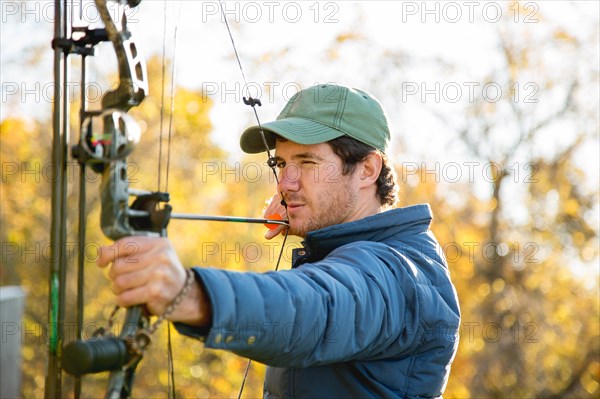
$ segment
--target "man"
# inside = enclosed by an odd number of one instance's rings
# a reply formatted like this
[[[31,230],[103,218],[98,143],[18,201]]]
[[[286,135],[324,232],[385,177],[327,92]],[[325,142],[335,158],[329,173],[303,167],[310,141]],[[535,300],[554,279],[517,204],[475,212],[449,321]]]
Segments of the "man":
[[[459,313],[458,302],[445,260],[429,227],[432,217],[428,204],[390,210],[396,199],[395,175],[386,155],[390,137],[387,116],[377,101],[366,92],[337,85],[319,85],[299,92],[292,98],[275,121],[264,124],[264,140],[258,127],[247,128],[240,139],[243,151],[254,153],[264,150],[265,144],[274,149],[279,175],[278,190],[288,209],[276,195],[266,212],[287,212],[290,233],[304,238],[303,248],[295,250],[291,270],[260,274],[234,272],[198,267],[193,269],[195,280],[191,289],[168,317],[182,334],[204,339],[207,347],[229,350],[268,365],[264,388],[265,398],[437,398],[443,393],[458,343]],[[100,267],[113,262],[109,275],[120,306],[145,304],[153,314],[162,314],[184,286],[187,274],[167,239],[125,238],[101,250]],[[281,228],[266,235],[271,238],[280,232]]]

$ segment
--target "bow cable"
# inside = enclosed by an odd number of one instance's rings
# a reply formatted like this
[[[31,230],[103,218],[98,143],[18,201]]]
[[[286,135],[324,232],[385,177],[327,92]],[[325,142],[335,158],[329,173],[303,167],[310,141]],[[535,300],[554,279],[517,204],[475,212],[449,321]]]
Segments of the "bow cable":
[[[169,176],[171,153],[171,141],[173,129],[174,100],[175,80],[177,34],[179,18],[181,14],[181,2],[180,5],[177,18],[174,26],[173,41],[173,52],[171,73],[170,102],[169,123],[168,128],[167,155],[165,181],[165,192],[168,192]],[[172,351],[171,328],[171,324],[167,324],[168,348],[169,381],[171,388],[169,391],[170,397],[175,398],[176,387],[175,384],[175,378],[174,363]],[[165,8],[167,1],[165,1]]]
[[[164,6],[163,13],[163,32],[162,55],[161,85],[160,107],[159,118],[159,138],[158,161],[158,176],[157,191],[161,191],[161,168],[162,162],[163,130],[164,108],[165,85],[166,55],[166,34],[167,18],[166,1],[164,1],[163,6]]]
[[[169,118],[167,134],[167,154],[165,177],[165,187],[164,192],[168,192],[168,186],[171,150],[171,143],[173,127],[174,100],[175,82],[175,78],[177,46],[177,34],[179,22],[181,14],[181,2],[180,2],[176,21],[174,25],[173,40],[173,50],[170,82],[170,99]],[[158,191],[161,191],[161,177],[162,155],[163,129],[165,93],[166,57],[166,44],[167,22],[167,1],[164,0],[163,38],[162,55],[162,69],[161,76],[162,86],[161,91],[160,122],[159,145],[158,180]]]
[[[174,100],[175,82],[176,55],[177,33],[178,23],[181,12],[181,2],[176,21],[174,25],[173,42],[173,53],[171,66],[170,89],[170,101],[169,118],[167,136],[167,150],[165,170],[165,187],[164,192],[168,192],[168,188],[171,150],[171,142],[173,127]],[[162,56],[160,117],[159,142],[159,151],[157,191],[161,191],[161,174],[162,159],[163,127],[165,96],[166,55],[167,17],[167,1],[164,0],[164,6]],[[175,398],[176,389],[175,384],[174,361],[173,357],[171,333],[171,325],[167,323],[167,335],[168,391],[169,398]]]
[[[181,14],[181,5],[180,3],[179,13],[174,27],[173,46],[173,55],[171,75],[171,81],[170,104],[170,113],[168,131],[168,150],[167,155],[166,174],[165,191],[168,192],[169,173],[171,154],[171,142],[173,126],[174,102],[175,73],[176,57],[177,31],[179,18]]]

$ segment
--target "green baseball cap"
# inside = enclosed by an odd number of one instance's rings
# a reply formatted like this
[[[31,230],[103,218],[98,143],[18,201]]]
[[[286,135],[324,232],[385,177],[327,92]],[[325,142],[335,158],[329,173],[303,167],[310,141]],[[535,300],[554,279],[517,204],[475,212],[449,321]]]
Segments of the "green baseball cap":
[[[267,144],[270,149],[274,149],[276,135],[297,143],[306,145],[322,143],[346,135],[375,148],[385,153],[390,140],[389,124],[387,116],[380,103],[370,94],[362,90],[331,84],[313,86],[298,92],[290,99],[275,121],[262,124]],[[258,153],[266,150],[259,126],[252,126],[244,131],[241,136],[240,143],[241,149],[247,153]]]

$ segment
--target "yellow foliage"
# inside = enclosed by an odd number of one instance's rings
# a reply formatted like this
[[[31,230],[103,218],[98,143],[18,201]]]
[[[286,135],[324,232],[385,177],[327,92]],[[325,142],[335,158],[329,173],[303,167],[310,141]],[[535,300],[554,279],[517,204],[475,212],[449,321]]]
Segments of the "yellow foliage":
[[[361,39],[363,37],[355,32],[344,32],[346,33],[339,34],[334,40],[338,43],[342,43],[348,41],[353,41]]]

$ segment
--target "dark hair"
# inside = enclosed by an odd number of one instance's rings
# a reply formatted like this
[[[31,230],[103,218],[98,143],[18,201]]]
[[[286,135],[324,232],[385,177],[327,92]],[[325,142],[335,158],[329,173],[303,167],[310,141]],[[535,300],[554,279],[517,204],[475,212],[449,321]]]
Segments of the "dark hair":
[[[342,159],[343,167],[343,175],[351,174],[356,169],[356,164],[362,161],[372,152],[379,152],[382,156],[382,168],[376,182],[377,186],[377,195],[382,205],[388,205],[393,206],[398,199],[397,193],[398,189],[396,183],[396,174],[386,155],[373,147],[356,140],[348,136],[341,136],[341,137],[328,141],[334,153]]]

